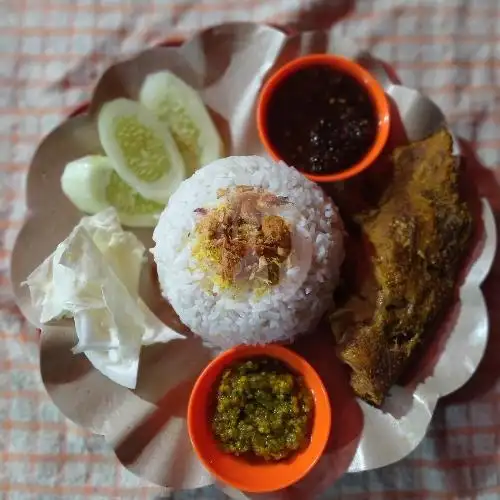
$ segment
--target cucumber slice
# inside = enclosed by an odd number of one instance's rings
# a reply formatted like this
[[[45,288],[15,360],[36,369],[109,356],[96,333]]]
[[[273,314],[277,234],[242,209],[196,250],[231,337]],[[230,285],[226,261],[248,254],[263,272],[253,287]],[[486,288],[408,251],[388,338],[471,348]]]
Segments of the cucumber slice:
[[[154,227],[165,205],[144,198],[123,181],[116,172],[110,159],[104,156],[90,155],[71,162],[67,164],[61,178],[61,186],[64,193],[73,204],[81,211],[90,214],[96,214],[111,206],[116,209],[121,224],[132,227]]]
[[[167,123],[187,167],[189,174],[202,167],[220,158],[223,153],[223,144],[219,134],[199,94],[191,87],[171,72],[167,71],[162,71],[148,75],[140,91],[139,99],[142,104],[153,112],[162,121]]]
[[[183,160],[167,126],[161,122],[148,110],[135,101],[123,98],[119,98],[107,103],[102,107],[98,117],[98,128],[100,140],[106,155],[110,158],[117,173],[122,179],[144,197],[162,203],[166,203],[171,195],[185,178],[186,170]]]

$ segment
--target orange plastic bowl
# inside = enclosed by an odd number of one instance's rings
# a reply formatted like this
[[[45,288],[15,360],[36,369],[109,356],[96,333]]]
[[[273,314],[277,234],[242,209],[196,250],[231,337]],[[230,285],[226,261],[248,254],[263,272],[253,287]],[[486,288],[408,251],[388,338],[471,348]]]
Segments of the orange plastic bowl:
[[[192,391],[188,407],[188,430],[193,447],[199,458],[207,470],[219,480],[240,490],[255,493],[261,493],[275,491],[291,485],[306,475],[321,457],[329,436],[331,421],[331,411],[328,395],[318,374],[303,358],[291,351],[278,345],[267,345],[265,346],[239,346],[224,352],[212,361],[200,375]],[[282,361],[294,372],[302,376],[307,387],[311,390],[314,400],[314,415],[310,440],[307,446],[284,461],[251,463],[244,458],[225,453],[220,448],[212,433],[211,420],[216,387],[224,369],[236,361],[250,358],[255,356],[268,356]]]
[[[284,80],[297,71],[308,67],[321,65],[331,67],[337,71],[345,73],[355,79],[367,93],[370,98],[375,111],[377,131],[373,144],[367,151],[364,157],[356,164],[349,166],[340,172],[328,174],[314,174],[302,172],[306,177],[316,182],[333,182],[347,179],[358,174],[373,164],[386,144],[389,135],[390,125],[390,112],[389,103],[382,87],[364,68],[352,60],[339,56],[328,54],[314,54],[295,59],[280,68],[265,84],[259,96],[257,107],[257,125],[260,138],[267,151],[274,160],[284,160],[269,138],[267,120],[268,106],[274,94]]]

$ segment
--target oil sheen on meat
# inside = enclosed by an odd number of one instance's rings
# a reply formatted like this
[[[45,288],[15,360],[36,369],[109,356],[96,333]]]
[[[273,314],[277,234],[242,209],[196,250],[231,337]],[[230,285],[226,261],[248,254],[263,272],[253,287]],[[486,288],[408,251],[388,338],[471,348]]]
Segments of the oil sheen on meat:
[[[396,149],[393,155],[394,176],[377,209],[362,215],[358,220],[371,253],[371,271],[362,281],[357,290],[329,319],[337,340],[339,357],[351,368],[351,385],[358,396],[373,405],[380,406],[392,385],[397,382],[415,350],[426,336],[436,330],[435,324],[451,303],[459,270],[472,233],[472,217],[468,206],[460,194],[459,183],[459,162],[452,154],[452,139],[447,131],[442,130],[425,140]]]

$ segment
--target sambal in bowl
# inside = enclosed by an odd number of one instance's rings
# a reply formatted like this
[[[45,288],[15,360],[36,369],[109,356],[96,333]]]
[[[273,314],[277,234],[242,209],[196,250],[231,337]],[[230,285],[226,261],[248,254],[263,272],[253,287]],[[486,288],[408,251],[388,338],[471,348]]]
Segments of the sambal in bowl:
[[[275,491],[291,485],[306,475],[320,458],[327,443],[331,424],[331,410],[328,395],[316,371],[299,355],[282,346],[271,344],[260,346],[239,346],[224,352],[213,360],[201,374],[192,391],[188,408],[188,428],[191,441],[198,456],[208,471],[223,482],[243,491],[258,493]]]
[[[330,54],[314,54],[295,59],[282,67],[266,82],[259,97],[257,108],[257,123],[260,139],[273,159],[280,160],[296,168],[314,182],[330,182],[344,180],[358,174],[373,164],[383,149],[389,136],[390,120],[390,110],[388,100],[383,89],[371,74],[353,60]]]

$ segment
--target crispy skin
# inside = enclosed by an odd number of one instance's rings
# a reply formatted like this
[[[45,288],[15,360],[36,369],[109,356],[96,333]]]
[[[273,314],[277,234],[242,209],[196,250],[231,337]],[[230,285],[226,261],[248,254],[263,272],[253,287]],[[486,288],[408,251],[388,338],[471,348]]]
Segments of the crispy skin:
[[[331,316],[330,321],[338,342],[339,356],[351,369],[351,385],[358,396],[376,406],[380,406],[392,385],[397,382],[415,349],[424,337],[432,333],[435,322],[451,303],[460,264],[466,252],[472,231],[472,218],[468,206],[461,198],[459,190],[459,162],[451,155],[452,140],[448,132],[442,130],[427,139],[396,150],[393,156],[394,178],[377,209],[360,217],[359,223],[372,251],[372,274],[364,279],[355,296],[351,296],[342,308]]]

